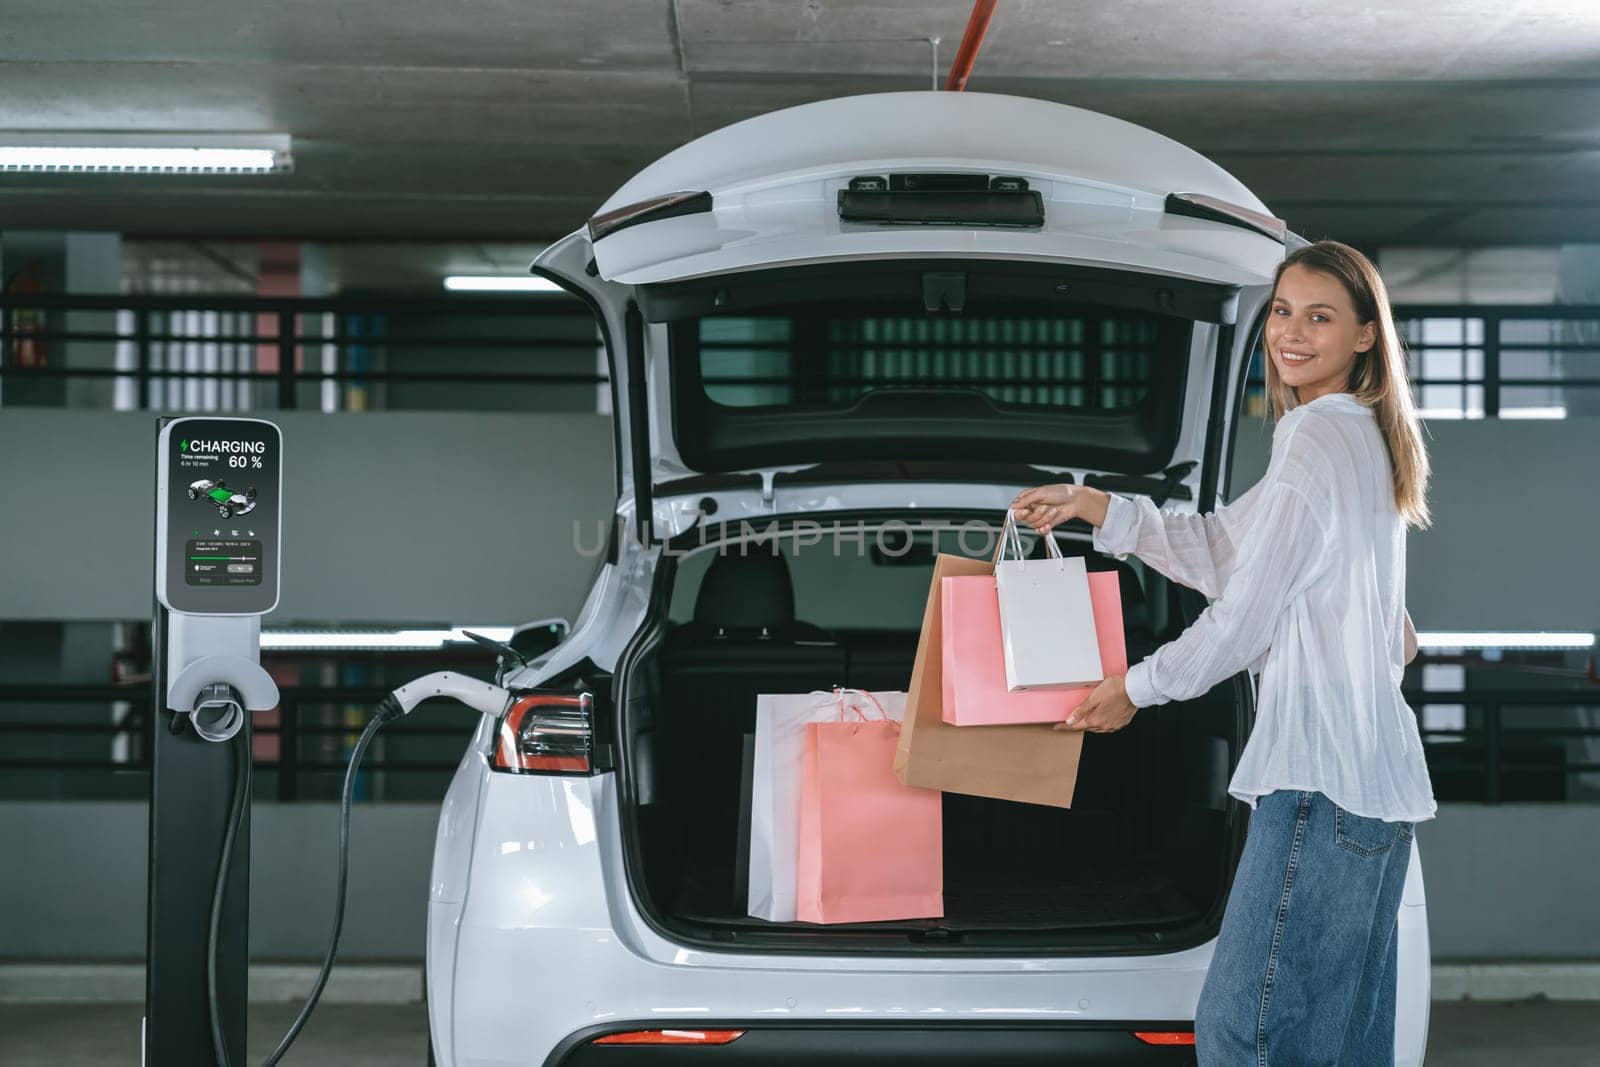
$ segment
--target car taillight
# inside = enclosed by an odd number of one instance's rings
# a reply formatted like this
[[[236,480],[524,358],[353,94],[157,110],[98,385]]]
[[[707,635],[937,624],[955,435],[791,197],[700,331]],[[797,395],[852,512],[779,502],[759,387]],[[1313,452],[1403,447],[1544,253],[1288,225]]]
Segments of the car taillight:
[[[1134,1032],[1134,1036],[1142,1042],[1150,1045],[1169,1046],[1194,1046],[1196,1042],[1194,1031],[1169,1031],[1147,1032]]]
[[[590,1044],[607,1045],[727,1045],[743,1036],[743,1030],[673,1030],[667,1029],[623,1032],[596,1038]]]
[[[585,775],[593,773],[594,741],[593,695],[584,691],[576,694],[539,693],[516,697],[500,723],[493,763],[494,769],[518,773]]]

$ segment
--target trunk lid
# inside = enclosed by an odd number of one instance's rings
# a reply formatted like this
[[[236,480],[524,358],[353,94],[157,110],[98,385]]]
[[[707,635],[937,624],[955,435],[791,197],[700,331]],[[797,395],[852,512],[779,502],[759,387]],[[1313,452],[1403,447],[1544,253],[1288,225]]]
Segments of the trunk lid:
[[[875,506],[916,506],[931,499],[991,507],[994,488],[1068,479],[1211,507],[1258,313],[1285,247],[1259,199],[1211,161],[1153,132],[1081,109],[985,94],[896,93],[821,102],[749,120],[691,142],[649,167],[610,198],[588,227],[550,246],[532,268],[588,300],[601,322],[611,360],[619,513],[632,516],[642,541],[678,535],[712,512],[727,517],[830,509],[865,486]],[[985,225],[979,206],[965,224],[901,225],[847,220],[843,197],[876,175],[886,184],[1023,186],[1042,208],[1043,226]]]

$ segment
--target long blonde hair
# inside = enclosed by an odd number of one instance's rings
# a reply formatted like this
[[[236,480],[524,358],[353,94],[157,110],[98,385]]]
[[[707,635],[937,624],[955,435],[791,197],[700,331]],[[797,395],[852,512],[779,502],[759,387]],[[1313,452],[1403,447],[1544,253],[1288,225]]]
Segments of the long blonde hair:
[[[1273,294],[1284,271],[1295,263],[1339,280],[1351,297],[1359,324],[1376,323],[1374,344],[1365,352],[1357,352],[1346,388],[1361,403],[1373,409],[1388,452],[1396,508],[1408,524],[1424,529],[1432,523],[1426,498],[1430,465],[1413,396],[1405,352],[1395,328],[1387,290],[1375,265],[1357,249],[1340,242],[1324,239],[1289,253],[1274,274]],[[1270,356],[1265,359],[1266,389],[1275,422],[1299,404],[1297,390],[1283,383]]]

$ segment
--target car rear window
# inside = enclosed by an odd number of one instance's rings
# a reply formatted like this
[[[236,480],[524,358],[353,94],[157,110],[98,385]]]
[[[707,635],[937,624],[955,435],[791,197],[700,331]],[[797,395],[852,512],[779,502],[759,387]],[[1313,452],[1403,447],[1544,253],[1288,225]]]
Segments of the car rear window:
[[[648,321],[667,322],[673,437],[683,460],[696,471],[730,471],[765,466],[876,461],[1031,463],[1143,474],[1164,469],[1177,443],[1197,322],[1218,322],[1225,294],[1220,287],[1081,267],[937,261],[794,268],[660,286],[641,294]]]
[[[1140,405],[1148,396],[1157,361],[1161,326],[1150,317],[1089,307],[1066,313],[947,317],[885,315],[869,305],[821,311],[797,310],[771,314],[704,318],[698,321],[699,378],[707,401],[724,407],[847,408],[872,393],[910,388],[979,393],[1001,408],[1082,408],[1096,410]]]

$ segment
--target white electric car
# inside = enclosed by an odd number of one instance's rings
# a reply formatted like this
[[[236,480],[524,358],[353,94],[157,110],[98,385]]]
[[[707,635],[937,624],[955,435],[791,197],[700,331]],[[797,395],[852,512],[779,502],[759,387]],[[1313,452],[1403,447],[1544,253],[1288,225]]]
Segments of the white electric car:
[[[1120,733],[1087,736],[1071,809],[945,795],[945,914],[941,919],[831,926],[750,919],[744,895],[749,738],[758,693],[907,688],[935,550],[986,556],[1007,504],[1021,487],[1069,479],[1205,511],[1224,498],[1249,354],[1256,348],[1274,264],[1301,242],[1238,180],[1184,145],[1132,124],[1072,107],[994,94],[906,92],[823,101],[747,120],[685,144],[626,183],[585,227],[547,248],[532,268],[588,302],[610,356],[618,521],[570,637],[526,667],[503,667],[503,684],[523,693],[503,720],[482,720],[444,799],[431,880],[426,973],[433,1057],[442,1066],[728,1063],[1194,1063],[1192,1021],[1249,814],[1225,789],[1252,720],[1254,682],[1246,671],[1194,701],[1146,709]],[[1062,550],[1121,573],[1130,661],[1181,632],[1205,600],[1137,564],[1094,553],[1085,528],[1056,531]],[[1400,917],[1397,1064],[1422,1062],[1430,999],[1422,872],[1414,856]]]

